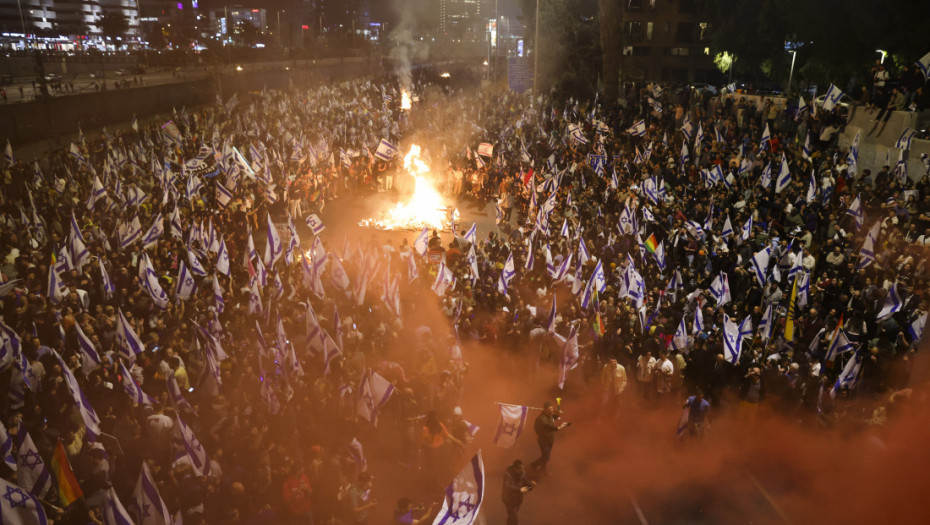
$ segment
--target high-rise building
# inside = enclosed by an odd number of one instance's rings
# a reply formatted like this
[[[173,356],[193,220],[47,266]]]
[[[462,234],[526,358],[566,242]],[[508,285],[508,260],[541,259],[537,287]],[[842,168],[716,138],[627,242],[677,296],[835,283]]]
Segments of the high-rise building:
[[[126,23],[126,30],[122,37],[121,45],[127,45],[138,40],[140,22],[138,0],[0,0],[0,33],[7,37],[25,34],[39,42],[60,36],[69,37],[88,37],[92,40],[99,40],[103,32],[99,22],[102,16],[111,13],[124,18]]]
[[[484,32],[487,16],[483,0],[438,0],[439,14],[439,34],[441,38],[456,41],[464,40],[468,41],[481,40],[485,39]]]
[[[715,69],[706,38],[707,24],[697,0],[625,0],[622,31],[623,53],[621,68],[623,78],[631,80],[656,80],[676,82],[709,82],[715,77]]]

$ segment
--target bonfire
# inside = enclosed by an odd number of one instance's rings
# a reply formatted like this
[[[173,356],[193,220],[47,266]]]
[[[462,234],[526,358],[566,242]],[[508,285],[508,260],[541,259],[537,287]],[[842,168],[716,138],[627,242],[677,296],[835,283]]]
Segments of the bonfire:
[[[371,227],[386,230],[418,230],[424,228],[443,230],[447,228],[448,218],[448,208],[441,194],[433,185],[429,177],[430,167],[420,156],[421,147],[414,144],[404,158],[404,170],[414,178],[415,188],[413,193],[406,202],[397,203],[393,208],[381,212],[378,216],[360,221],[360,226]]]

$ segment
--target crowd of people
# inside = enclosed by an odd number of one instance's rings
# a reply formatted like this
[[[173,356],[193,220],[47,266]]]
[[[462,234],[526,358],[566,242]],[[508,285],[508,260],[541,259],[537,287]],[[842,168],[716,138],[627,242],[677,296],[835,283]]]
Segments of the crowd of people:
[[[635,389],[646,404],[691,406],[690,432],[698,434],[710,406],[716,417],[738,406],[750,414],[762,403],[813,426],[878,424],[908,397],[910,365],[926,318],[930,235],[930,177],[890,165],[873,174],[822,128],[845,126],[844,106],[768,111],[738,96],[710,97],[652,84],[629,86],[622,105],[489,90],[440,88],[423,81],[408,87],[420,98],[411,112],[400,110],[401,85],[387,77],[231,99],[122,132],[78,139],[69,150],[29,163],[6,151],[0,227],[3,381],[2,423],[12,439],[4,477],[43,499],[58,523],[100,522],[123,508],[135,521],[161,498],[166,512],[188,523],[280,522],[365,523],[378,502],[364,451],[376,445],[423,471],[438,494],[464,463],[473,432],[460,407],[468,372],[462,349],[480,343],[500,350],[501,358],[559,364],[558,388],[563,392],[602,388],[605,405],[616,411]],[[444,242],[438,233],[399,245],[331,236],[314,221],[335,203],[379,190],[405,192],[400,158],[411,143],[421,144],[449,199],[482,213],[488,203],[498,202],[498,231],[472,233],[461,223]],[[35,470],[50,467],[58,447],[63,448],[84,497],[72,503]],[[413,522],[434,512],[403,499],[394,513],[398,522]],[[507,473],[518,492],[534,483],[516,462]],[[399,145],[399,155],[382,155],[379,140]],[[426,322],[438,302],[447,323]],[[34,449],[45,465],[22,459]],[[149,478],[160,496],[139,488]]]

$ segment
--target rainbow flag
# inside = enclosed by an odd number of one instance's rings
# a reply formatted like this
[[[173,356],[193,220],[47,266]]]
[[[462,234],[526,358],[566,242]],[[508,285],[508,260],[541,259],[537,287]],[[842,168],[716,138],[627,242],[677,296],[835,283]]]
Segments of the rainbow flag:
[[[51,469],[58,486],[58,491],[59,497],[63,506],[67,507],[75,501],[83,497],[83,493],[70,466],[64,447],[60,439],[59,439],[51,461]]]
[[[651,254],[655,254],[658,244],[654,235],[655,234],[651,234],[644,243],[646,250]]]

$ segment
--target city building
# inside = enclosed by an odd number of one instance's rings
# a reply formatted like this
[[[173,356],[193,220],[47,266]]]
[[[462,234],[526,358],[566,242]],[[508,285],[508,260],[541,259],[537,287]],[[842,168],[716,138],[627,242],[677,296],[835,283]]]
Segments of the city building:
[[[135,46],[139,44],[140,30],[139,1],[135,0],[0,0],[0,47],[16,49],[31,48],[69,50],[77,46],[109,47],[126,46]],[[105,41],[100,20],[106,14],[114,14],[125,19],[126,31],[115,41]]]
[[[622,41],[624,46],[621,62],[621,79],[626,80],[656,80],[674,82],[712,82],[718,76],[705,37],[707,23],[701,17],[700,3],[696,0],[624,0]]]
[[[437,0],[439,18],[438,23],[439,37],[445,40],[457,43],[466,43],[486,41],[489,20],[494,18],[493,8],[489,10],[487,0]]]

